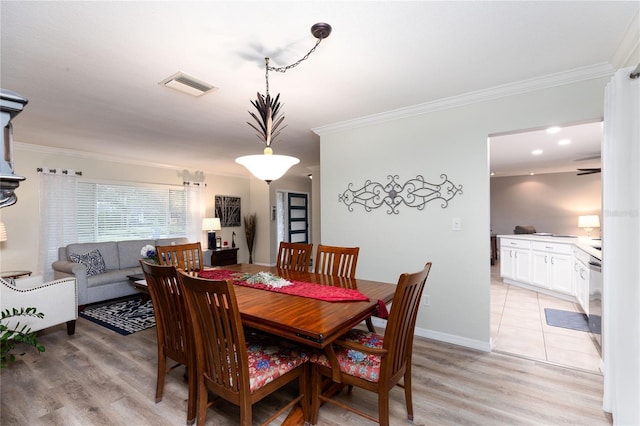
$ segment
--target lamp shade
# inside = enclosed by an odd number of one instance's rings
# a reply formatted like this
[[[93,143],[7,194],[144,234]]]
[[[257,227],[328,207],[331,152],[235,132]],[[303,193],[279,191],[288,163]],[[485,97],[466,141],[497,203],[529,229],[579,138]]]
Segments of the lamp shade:
[[[299,159],[291,156],[279,155],[273,155],[270,148],[266,148],[263,155],[252,155],[239,157],[235,161],[248,169],[255,177],[268,183],[281,177],[286,173],[288,169],[294,165],[299,163]]]
[[[600,227],[599,216],[597,215],[586,215],[584,216],[579,216],[578,225],[578,227],[583,228],[596,228]]]
[[[216,217],[217,218],[203,218],[202,225],[202,229],[208,231],[214,231],[221,230],[221,224],[220,219]]]
[[[7,237],[6,228],[5,224],[2,222],[0,222],[0,242],[3,242],[7,241]]]

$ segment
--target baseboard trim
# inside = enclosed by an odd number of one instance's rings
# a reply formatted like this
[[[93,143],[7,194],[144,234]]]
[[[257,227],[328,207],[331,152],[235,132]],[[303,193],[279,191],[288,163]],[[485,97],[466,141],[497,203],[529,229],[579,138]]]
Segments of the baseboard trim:
[[[485,352],[491,352],[492,347],[490,341],[483,341],[450,334],[427,329],[416,327],[414,335],[426,338],[456,345]],[[374,326],[380,329],[384,329],[386,325],[386,321],[375,317],[373,319]]]

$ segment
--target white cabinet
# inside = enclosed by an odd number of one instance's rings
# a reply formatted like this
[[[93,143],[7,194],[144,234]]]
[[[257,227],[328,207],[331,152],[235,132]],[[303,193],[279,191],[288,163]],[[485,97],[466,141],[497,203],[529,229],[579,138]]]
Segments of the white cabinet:
[[[515,280],[527,282],[530,281],[531,271],[531,246],[529,241],[501,238],[500,245],[500,262],[501,276]]]
[[[568,244],[564,244],[544,242],[532,242],[532,264],[531,283],[537,286],[570,295],[574,295],[574,288],[572,280],[571,246]]]
[[[572,295],[574,294],[574,290],[571,270],[572,266],[571,261],[571,245],[545,242],[534,242],[531,243],[531,256],[532,260],[531,265],[531,283],[537,286],[562,293]]]
[[[584,313],[589,315],[589,283],[590,275],[588,264],[590,255],[577,247],[573,247],[574,264],[573,269],[573,273],[576,298]]]

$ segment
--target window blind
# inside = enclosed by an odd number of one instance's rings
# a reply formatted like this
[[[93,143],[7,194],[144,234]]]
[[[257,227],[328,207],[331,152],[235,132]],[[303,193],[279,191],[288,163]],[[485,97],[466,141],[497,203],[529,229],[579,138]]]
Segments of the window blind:
[[[187,229],[187,208],[184,188],[159,185],[98,183],[84,181],[77,184],[78,242],[97,242],[142,239],[153,239],[185,236]]]

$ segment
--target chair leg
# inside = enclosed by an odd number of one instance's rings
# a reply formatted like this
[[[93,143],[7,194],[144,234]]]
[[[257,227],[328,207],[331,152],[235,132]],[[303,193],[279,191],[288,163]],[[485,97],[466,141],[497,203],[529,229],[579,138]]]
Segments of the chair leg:
[[[76,320],[70,320],[72,321],[67,321],[66,325],[67,329],[67,334],[69,335],[73,335],[75,332]]]
[[[311,369],[311,382],[310,386],[311,390],[310,401],[310,410],[309,423],[312,425],[316,425],[318,420],[320,404],[320,398],[322,378],[319,369],[316,364],[312,364]]]
[[[408,420],[413,421],[414,417],[413,415],[412,398],[411,374],[411,370],[409,366],[405,372],[404,379],[404,388],[407,410],[407,416]]]
[[[389,426],[389,393],[388,389],[384,390],[379,388],[378,399],[378,418],[380,426]]]
[[[367,318],[365,322],[366,322],[367,329],[371,332],[377,333],[377,332],[374,325],[373,326],[372,318],[370,317],[368,318]]]
[[[204,379],[200,377],[200,373],[196,372],[197,382],[197,396],[198,400],[197,415],[197,426],[205,426],[205,422],[206,418],[208,401],[208,392],[206,387],[204,383]]]
[[[157,380],[156,389],[156,403],[161,401],[163,397],[163,391],[166,372],[166,357],[163,352],[164,351],[159,351],[158,354]]]
[[[300,403],[302,407],[304,420],[306,424],[310,421],[311,413],[310,415],[311,399],[311,392],[312,380],[310,380],[310,375],[311,369],[308,361],[304,365],[302,374],[299,378],[299,392],[303,397]]]
[[[196,380],[195,369],[193,365],[190,369],[187,365],[186,372],[188,376],[188,389],[187,412],[187,422],[186,422],[188,426],[192,425],[196,419],[196,412],[197,396],[196,391],[197,387]]]

